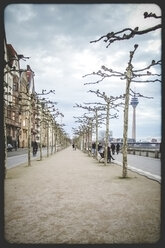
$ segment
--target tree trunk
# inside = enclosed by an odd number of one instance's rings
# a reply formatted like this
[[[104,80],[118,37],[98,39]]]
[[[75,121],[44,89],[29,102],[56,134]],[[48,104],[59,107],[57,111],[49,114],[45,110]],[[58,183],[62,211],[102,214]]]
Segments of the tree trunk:
[[[49,157],[49,123],[47,123],[47,157]]]
[[[7,163],[7,142],[6,127],[6,109],[7,105],[6,107],[5,102],[4,100],[4,111],[3,116],[4,120],[3,118],[4,132],[4,178],[6,178],[7,168],[6,169]]]
[[[30,110],[29,108],[29,113],[28,128],[28,166],[32,165],[31,164],[31,106],[29,106]]]
[[[85,137],[85,152],[87,152],[88,146],[88,130],[86,130]]]
[[[54,154],[55,152],[55,144],[56,137],[55,128],[55,124],[53,127],[54,142],[53,149],[54,147],[53,152]]]
[[[57,127],[55,125],[55,139],[54,144],[55,148],[54,149],[54,153],[56,153],[57,149]]]
[[[92,125],[93,127],[93,122],[91,120],[90,129],[90,154],[92,157],[92,138],[93,129]]]
[[[128,136],[127,138],[128,134],[128,121],[129,105],[129,98],[130,84],[131,82],[129,78],[127,78],[126,87],[125,105],[124,112],[124,121],[123,138],[123,150],[122,148],[123,156],[123,170],[122,174],[123,178],[127,177],[127,142]]]
[[[31,97],[29,97],[29,111],[28,126],[28,166],[31,166]]]
[[[52,124],[52,139],[51,152],[51,156],[53,153],[53,146],[54,140],[53,135],[54,137],[53,126],[53,121]]]
[[[98,157],[98,112],[96,109],[96,153],[95,154],[97,160]]]
[[[105,146],[104,161],[104,165],[107,165],[108,149],[108,145],[109,139],[108,141],[109,135],[109,118],[110,104],[111,103],[107,102],[107,109],[106,124],[106,133],[105,142]]]
[[[90,156],[90,127],[88,127],[87,135],[88,134],[87,136],[88,142],[88,156]]]
[[[40,160],[42,160],[42,119],[41,117],[40,130]]]
[[[85,150],[85,134],[83,130],[83,153]]]

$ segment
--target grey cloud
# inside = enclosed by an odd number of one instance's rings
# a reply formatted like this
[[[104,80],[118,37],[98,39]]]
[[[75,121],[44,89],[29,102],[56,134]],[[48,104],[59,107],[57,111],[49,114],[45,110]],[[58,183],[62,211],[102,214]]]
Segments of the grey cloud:
[[[7,7],[5,11],[5,23],[7,38],[7,42],[11,43],[18,52],[32,57],[29,62],[36,74],[35,81],[36,88],[39,92],[43,88],[56,89],[55,101],[59,102],[58,106],[66,113],[65,122],[70,123],[74,122],[71,116],[67,113],[72,113],[72,103],[81,103],[85,101],[96,100],[92,95],[85,92],[89,89],[95,89],[95,86],[85,87],[82,78],[83,74],[89,73],[94,71],[98,71],[103,64],[114,69],[124,71],[127,65],[129,57],[129,53],[133,48],[135,43],[140,44],[132,62],[142,63],[150,61],[158,58],[161,51],[149,51],[145,50],[149,41],[156,39],[160,40],[160,36],[148,35],[140,36],[128,41],[122,41],[114,43],[107,49],[104,42],[90,44],[90,41],[103,35],[111,31],[118,31],[128,26],[128,21],[129,17],[136,9],[136,4],[99,4],[77,5],[48,4],[44,5],[36,4],[31,4],[19,5],[15,4]],[[96,88],[105,89],[108,93],[117,95],[123,93],[125,86],[125,81],[122,87],[117,91],[116,82],[113,78],[108,80],[109,84],[100,83]],[[147,94],[152,96],[159,97],[160,87],[155,84],[144,88],[136,86],[138,91],[145,95]],[[156,98],[148,103],[141,102],[146,109],[148,105],[152,105],[155,112],[159,109],[159,105],[160,99]],[[15,14],[18,9],[18,13],[26,13],[16,18]],[[156,99],[158,105],[154,105]],[[119,52],[124,50],[124,54]]]

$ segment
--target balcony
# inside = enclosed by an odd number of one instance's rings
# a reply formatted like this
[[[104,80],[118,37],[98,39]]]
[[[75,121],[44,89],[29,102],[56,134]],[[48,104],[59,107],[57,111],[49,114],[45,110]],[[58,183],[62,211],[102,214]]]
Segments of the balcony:
[[[6,124],[9,125],[21,128],[21,123],[17,122],[16,121],[9,118],[6,118]]]

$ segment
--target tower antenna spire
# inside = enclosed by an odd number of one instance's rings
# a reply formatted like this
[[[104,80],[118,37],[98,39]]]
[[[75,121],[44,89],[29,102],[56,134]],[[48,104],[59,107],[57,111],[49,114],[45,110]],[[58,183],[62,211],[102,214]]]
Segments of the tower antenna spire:
[[[138,104],[139,103],[138,98],[134,89],[134,95],[131,99],[131,103],[130,104],[132,105],[133,109],[133,113],[132,128],[132,138],[134,141],[135,143],[136,141],[136,108]]]

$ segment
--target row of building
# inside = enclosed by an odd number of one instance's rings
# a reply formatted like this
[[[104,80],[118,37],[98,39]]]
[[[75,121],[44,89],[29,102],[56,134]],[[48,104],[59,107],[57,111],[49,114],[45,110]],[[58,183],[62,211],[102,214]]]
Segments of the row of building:
[[[55,108],[51,109],[51,101],[46,101],[44,97],[42,96],[39,97],[35,91],[34,76],[34,72],[28,64],[26,69],[20,69],[20,59],[24,59],[24,56],[17,53],[11,44],[7,44],[6,40],[4,40],[4,118],[4,122],[6,137],[6,144],[10,144],[14,147],[26,148],[30,142],[36,141],[44,146],[57,144],[57,142],[61,143],[64,139],[68,139],[66,134],[62,127],[56,122],[55,118],[59,113]]]

